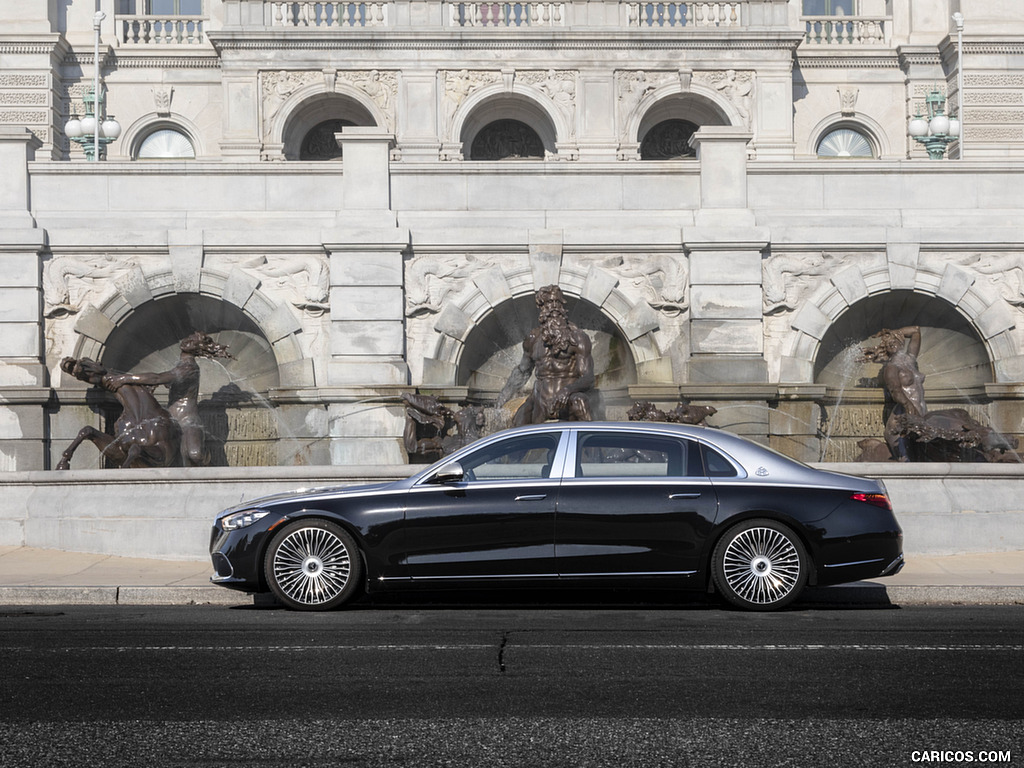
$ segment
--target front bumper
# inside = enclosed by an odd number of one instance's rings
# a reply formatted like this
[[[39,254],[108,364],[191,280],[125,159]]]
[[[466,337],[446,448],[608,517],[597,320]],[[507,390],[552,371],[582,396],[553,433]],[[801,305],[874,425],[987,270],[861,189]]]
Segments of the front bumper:
[[[279,515],[269,515],[250,526],[232,531],[221,530],[219,523],[215,523],[211,532],[210,554],[214,571],[210,578],[211,583],[228,588],[248,592],[266,592],[268,588],[263,580],[262,562],[271,529],[284,518]]]

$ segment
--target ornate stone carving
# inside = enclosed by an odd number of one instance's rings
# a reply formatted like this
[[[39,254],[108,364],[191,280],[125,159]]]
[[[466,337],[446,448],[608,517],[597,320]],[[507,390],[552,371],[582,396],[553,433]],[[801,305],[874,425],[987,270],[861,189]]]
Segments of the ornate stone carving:
[[[782,253],[770,257],[762,263],[763,308],[766,316],[796,310],[803,295],[816,278],[826,274],[835,267],[834,261],[821,254],[810,254],[804,253],[790,254]]]
[[[643,99],[656,89],[673,81],[679,77],[679,73],[659,72],[649,72],[641,70],[616,72],[616,85],[621,138],[627,140],[629,118]]]
[[[709,72],[698,72],[694,74],[694,81],[718,91],[730,101],[739,113],[744,123],[748,128],[752,125],[751,114],[754,84],[754,73],[750,71],[738,71],[730,69],[725,71]]]
[[[688,309],[689,275],[688,262],[684,256],[671,254],[626,254],[613,257],[602,262],[601,267],[619,278],[620,285],[630,284],[652,308],[669,316],[679,315]]]
[[[446,133],[450,133],[453,127],[455,115],[461,105],[473,90],[486,85],[490,85],[502,81],[502,74],[498,71],[471,71],[463,69],[458,71],[443,71],[444,84],[442,102],[445,129]]]
[[[859,89],[851,87],[841,87],[837,89],[840,101],[840,111],[843,116],[853,116],[856,111],[856,105],[859,93]]]
[[[155,86],[152,90],[154,99],[155,109],[158,115],[165,116],[169,115],[174,88],[170,86],[161,85]]]
[[[974,254],[966,260],[966,265],[978,273],[985,276],[984,280],[1008,303],[1019,308],[1024,307],[1024,253],[1018,252],[1013,252],[1002,254]]]
[[[44,316],[52,318],[79,312],[85,304],[105,293],[116,278],[136,268],[136,262],[116,260],[107,254],[88,256],[58,256],[45,264],[43,274]]]
[[[557,108],[564,116],[569,127],[569,138],[574,139],[576,135],[575,119],[576,107],[576,72],[550,69],[545,72],[529,72],[519,73],[517,77],[522,82],[536,86],[546,94],[554,103]]]
[[[323,313],[329,309],[329,292],[330,288],[329,265],[325,256],[317,254],[278,254],[267,256],[259,256],[244,262],[240,266],[258,277],[263,285],[284,294],[289,302],[299,309],[316,314]]]
[[[263,114],[263,134],[266,139],[270,138],[272,125],[280,110],[289,97],[298,90],[319,81],[324,76],[318,71],[278,71],[260,73]]]
[[[408,263],[406,270],[406,316],[413,317],[425,314],[435,314],[443,308],[448,297],[460,293],[473,274],[491,266],[491,262],[475,256],[458,254],[460,255],[433,255],[417,257]]]

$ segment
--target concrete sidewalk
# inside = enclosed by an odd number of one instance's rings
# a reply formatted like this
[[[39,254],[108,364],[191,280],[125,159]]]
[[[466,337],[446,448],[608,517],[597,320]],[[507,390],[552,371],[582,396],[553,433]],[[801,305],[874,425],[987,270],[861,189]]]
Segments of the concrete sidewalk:
[[[110,604],[141,605],[177,605],[200,604],[241,605],[252,604],[251,596],[209,584],[212,565],[202,562],[162,561],[9,546],[0,548],[0,605]],[[808,590],[805,602],[834,602],[912,604],[1024,604],[1024,551],[948,556],[911,556],[902,572],[894,577],[834,587]]]

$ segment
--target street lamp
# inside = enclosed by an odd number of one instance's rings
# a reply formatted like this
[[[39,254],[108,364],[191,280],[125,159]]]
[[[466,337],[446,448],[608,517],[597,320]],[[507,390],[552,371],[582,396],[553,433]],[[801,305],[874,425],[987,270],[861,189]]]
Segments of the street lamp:
[[[105,115],[104,109],[106,89],[100,87],[100,71],[99,48],[101,23],[106,16],[104,12],[98,10],[93,17],[94,39],[94,63],[95,67],[93,88],[83,96],[86,113],[80,120],[74,113],[64,127],[65,136],[81,145],[89,161],[98,161],[104,153],[100,150],[120,136],[121,126],[112,115]]]
[[[927,119],[918,113],[909,123],[908,133],[916,141],[924,145],[931,159],[942,159],[949,144],[958,139],[961,132],[960,119],[946,114],[946,97],[937,90],[931,90],[926,97]]]

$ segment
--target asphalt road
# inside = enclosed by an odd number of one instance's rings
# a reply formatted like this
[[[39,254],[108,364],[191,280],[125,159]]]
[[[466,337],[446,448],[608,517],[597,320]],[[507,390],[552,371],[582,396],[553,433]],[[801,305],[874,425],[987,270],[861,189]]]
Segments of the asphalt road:
[[[773,614],[746,614],[706,605],[676,605],[666,599],[620,602],[615,594],[589,598],[521,604],[512,598],[482,608],[471,600],[374,604],[332,614],[298,614],[276,609],[79,607],[0,610],[0,646],[6,666],[0,690],[0,766],[17,766],[524,766],[532,767],[784,766],[1024,765],[1024,606],[842,609],[818,607]]]

